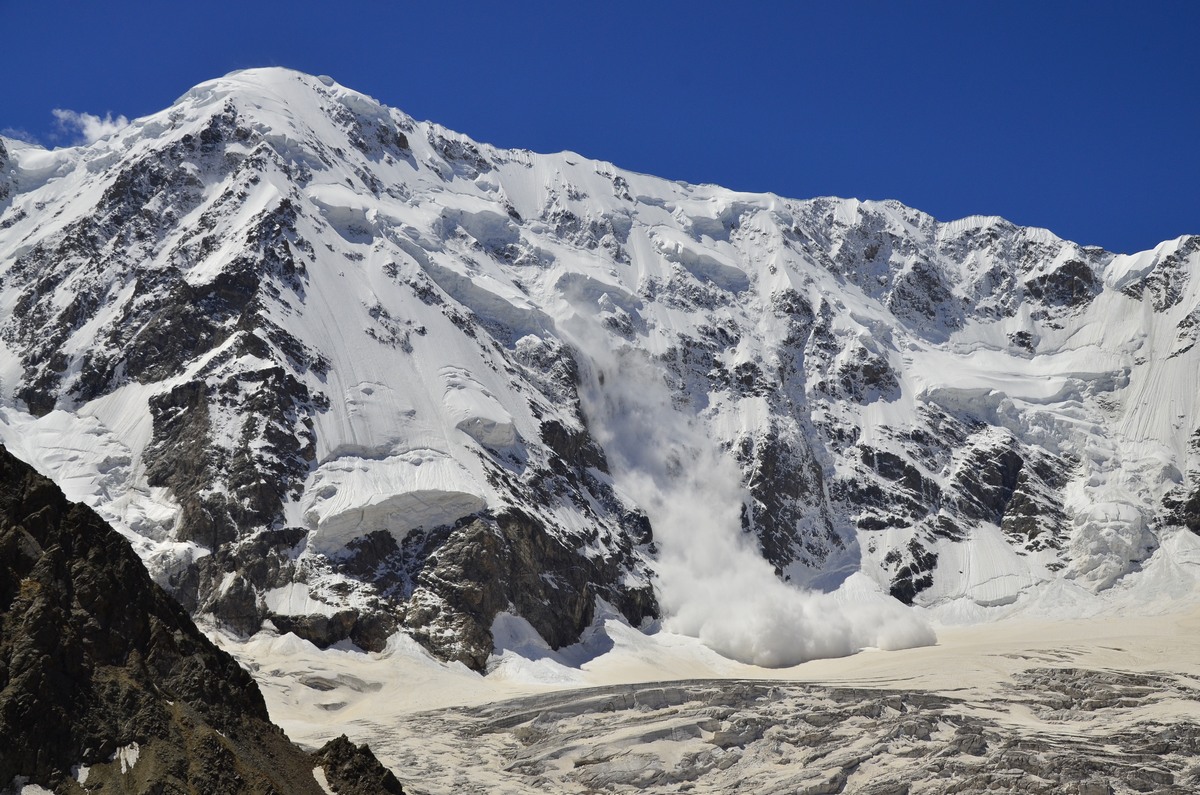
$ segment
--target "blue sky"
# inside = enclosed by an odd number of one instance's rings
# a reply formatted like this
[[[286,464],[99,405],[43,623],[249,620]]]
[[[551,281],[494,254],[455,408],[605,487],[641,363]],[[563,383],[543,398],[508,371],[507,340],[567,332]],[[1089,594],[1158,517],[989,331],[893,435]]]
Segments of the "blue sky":
[[[894,198],[946,220],[980,212],[1050,229],[1063,237],[1120,251],[1138,250],[1200,229],[1200,3],[908,2],[611,2],[316,3],[312,2],[73,2],[0,0],[2,86],[0,90],[0,129],[20,130],[50,145],[69,143],[52,110],[137,117],[163,108],[194,84],[238,68],[275,64],[328,75],[383,102],[494,144],[544,151],[570,150],[656,175],[801,198],[818,195]]]

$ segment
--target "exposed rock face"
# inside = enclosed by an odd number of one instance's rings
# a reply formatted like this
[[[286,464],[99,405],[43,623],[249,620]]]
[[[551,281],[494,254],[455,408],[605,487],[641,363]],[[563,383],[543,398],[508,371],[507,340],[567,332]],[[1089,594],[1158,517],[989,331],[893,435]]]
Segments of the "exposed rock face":
[[[10,197],[14,189],[12,182],[10,158],[7,149],[4,145],[3,141],[0,141],[0,206]]]
[[[414,593],[408,603],[404,623],[418,640],[439,655],[482,670],[493,648],[490,633],[481,632],[501,611],[512,610],[527,620],[554,649],[573,643],[592,620],[596,596],[604,597],[636,621],[654,614],[655,598],[648,586],[640,591],[615,591],[608,585],[615,573],[602,570],[593,561],[580,561],[573,551],[530,516],[513,509],[493,519],[476,519],[452,530],[416,573]]]
[[[334,790],[341,795],[403,795],[404,790],[393,773],[382,765],[365,745],[354,746],[344,734],[326,743],[314,756],[324,769],[329,783]]]
[[[1200,237],[1181,238],[1135,256],[1116,255],[991,217],[944,222],[897,203],[820,198],[802,201],[668,182],[574,156],[500,150],[398,112],[330,81],[270,68],[231,75],[197,86],[173,106],[89,147],[37,154],[60,175],[48,183],[23,166],[22,148],[0,158],[0,337],[6,434],[39,440],[29,452],[121,528],[137,534],[152,573],[188,607],[245,634],[270,621],[325,646],[346,639],[375,650],[394,629],[409,629],[440,656],[482,666],[497,611],[516,609],[554,646],[572,643],[602,597],[634,624],[656,614],[654,527],[618,480],[579,392],[603,352],[623,350],[648,363],[670,393],[670,410],[699,423],[715,447],[739,466],[733,514],[781,579],[827,588],[859,570],[882,591],[927,607],[1004,605],[1062,577],[1093,591],[1106,589],[1164,550],[1163,535],[1199,526],[1200,458],[1184,442],[1200,425],[1194,374],[1200,363]],[[645,393],[626,371],[605,388]],[[94,465],[51,451],[94,451]]]
[[[270,721],[261,694],[248,673],[204,637],[184,610],[153,582],[127,542],[86,506],[69,502],[54,484],[0,448],[0,748],[0,787],[19,780],[64,792],[135,792],[322,793],[313,775],[314,758],[300,750]],[[353,757],[358,767],[378,765],[364,748]],[[341,766],[338,755],[326,753],[319,760]],[[349,785],[338,792],[364,792]]]

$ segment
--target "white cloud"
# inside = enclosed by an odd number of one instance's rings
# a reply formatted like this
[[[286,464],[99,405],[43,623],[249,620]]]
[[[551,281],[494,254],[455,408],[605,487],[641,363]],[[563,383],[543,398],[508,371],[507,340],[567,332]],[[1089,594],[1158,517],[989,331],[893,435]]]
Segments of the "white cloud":
[[[24,130],[16,128],[7,127],[0,130],[0,136],[11,140],[18,141],[29,144],[37,144],[36,138],[31,134]]]
[[[58,122],[59,128],[65,132],[73,132],[79,136],[77,143],[88,144],[120,130],[130,123],[124,115],[119,115],[114,118],[110,112],[102,118],[97,115],[56,108],[52,112]]]

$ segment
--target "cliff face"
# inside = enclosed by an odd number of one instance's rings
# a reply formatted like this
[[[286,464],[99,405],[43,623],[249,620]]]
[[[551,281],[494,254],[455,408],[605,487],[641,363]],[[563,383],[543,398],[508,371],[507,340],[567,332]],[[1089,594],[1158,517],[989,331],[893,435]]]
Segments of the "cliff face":
[[[127,542],[86,506],[67,501],[58,487],[0,447],[0,749],[0,787],[30,782],[61,792],[138,792],[323,793],[312,773],[318,762],[295,746],[270,720],[261,694],[248,673],[197,630],[186,612],[151,580]]]

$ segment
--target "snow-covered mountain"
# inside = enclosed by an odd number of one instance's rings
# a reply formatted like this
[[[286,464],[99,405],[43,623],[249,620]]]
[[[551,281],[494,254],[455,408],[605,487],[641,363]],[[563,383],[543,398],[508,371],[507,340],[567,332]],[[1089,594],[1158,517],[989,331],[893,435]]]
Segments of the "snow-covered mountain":
[[[1200,532],[1200,349],[1200,237],[1183,237],[1134,256],[1116,255],[991,217],[942,222],[894,202],[784,198],[660,180],[579,156],[496,149],[386,107],[327,78],[262,68],[198,85],[173,105],[89,146],[51,151],[0,139],[0,440],[123,530],[157,578],[190,609],[246,634],[269,622],[325,645],[348,638],[371,650],[402,628],[437,654],[481,669],[492,651],[494,622],[527,622],[554,648],[570,644],[609,606],[634,625],[662,615],[729,655],[769,664],[928,640],[928,632],[895,599],[966,620],[1049,591],[1068,602],[1109,590]],[[838,594],[802,598],[794,585]]]

